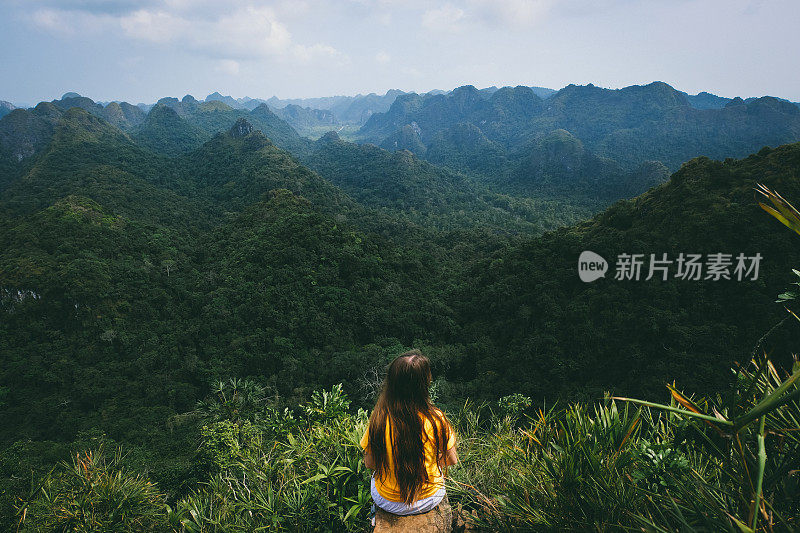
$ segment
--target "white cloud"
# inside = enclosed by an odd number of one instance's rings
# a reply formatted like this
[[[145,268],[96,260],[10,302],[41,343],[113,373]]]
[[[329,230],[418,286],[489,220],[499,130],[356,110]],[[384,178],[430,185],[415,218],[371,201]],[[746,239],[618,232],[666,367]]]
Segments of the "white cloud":
[[[67,29],[57,11],[50,9],[40,9],[33,13],[32,19],[35,24],[41,28],[53,32],[62,33]]]
[[[87,12],[78,12],[66,11],[58,9],[42,8],[34,11],[29,17],[34,25],[50,33],[64,37],[72,36],[79,33],[83,35],[90,33],[95,33],[111,20],[114,20],[112,16]]]
[[[392,12],[387,11],[377,15],[375,19],[380,24],[384,26],[391,26],[393,18],[392,17]]]
[[[638,4],[647,4],[658,5],[658,0],[466,0],[468,14],[479,22],[494,26],[509,28],[523,28],[540,24],[552,18],[566,18],[570,19],[592,17],[602,14],[624,11]],[[695,2],[697,0],[671,0],[672,4]]]
[[[223,17],[217,21],[207,23],[206,27],[194,27],[197,32],[193,37],[196,47],[201,48],[206,45],[235,57],[246,57],[251,55],[266,56],[283,53],[289,50],[291,45],[291,35],[287,28],[277,20],[275,13],[269,8],[261,8],[248,6]]]
[[[185,19],[162,11],[140,10],[117,19],[126,35],[136,39],[157,43],[164,43],[191,34],[191,23]]]
[[[465,16],[465,12],[460,8],[454,6],[448,3],[439,8],[434,9],[430,9],[424,12],[422,16],[422,25],[431,30],[439,32],[441,31],[454,33],[462,30],[461,22]]]
[[[240,71],[240,62],[233,60],[222,60],[217,63],[216,70],[222,73],[234,76],[238,75]]]
[[[382,50],[377,53],[376,52],[375,58],[376,62],[380,64],[386,64],[390,62],[391,60],[391,56],[386,52]]]
[[[554,0],[469,0],[479,18],[491,24],[506,26],[529,26],[544,20],[555,6]]]
[[[325,60],[332,60],[338,65],[343,65],[349,63],[349,58],[330,45],[319,44],[309,46],[303,45],[294,45],[291,51],[294,58],[299,61],[307,63],[318,59]]]
[[[119,33],[132,40],[163,46],[169,45],[222,60],[240,61],[276,58],[305,62],[333,58],[340,62],[347,62],[346,56],[327,43],[295,44],[288,29],[279,19],[275,10],[252,1],[232,0],[228,3],[179,0],[164,0],[160,7],[140,9],[119,14],[98,14],[78,9],[41,9],[34,12],[32,19],[35,25],[51,33],[67,36],[92,31],[112,34]],[[281,9],[288,11],[284,4],[280,4]]]

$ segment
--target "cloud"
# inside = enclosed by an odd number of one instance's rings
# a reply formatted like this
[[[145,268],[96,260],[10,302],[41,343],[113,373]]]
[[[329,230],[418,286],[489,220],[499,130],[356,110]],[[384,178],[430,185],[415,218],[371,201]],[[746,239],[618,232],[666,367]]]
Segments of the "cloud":
[[[327,43],[297,43],[293,41],[290,31],[280,20],[274,9],[252,1],[230,0],[227,4],[208,0],[162,0],[158,2],[140,2],[151,6],[123,12],[122,6],[134,7],[134,2],[126,1],[114,2],[121,11],[98,8],[103,2],[90,0],[65,2],[69,9],[42,8],[34,12],[30,18],[36,26],[51,33],[63,36],[82,34],[87,31],[122,35],[130,40],[162,46],[171,46],[216,59],[236,61],[275,58],[308,62],[318,59],[335,59],[342,63],[349,59]],[[290,11],[285,3],[277,3],[278,8]]]
[[[239,74],[240,70],[240,63],[236,61],[232,60],[221,60],[217,63],[216,70],[222,73],[235,76]]]
[[[443,31],[453,33],[461,31],[462,27],[460,23],[465,16],[465,11],[450,4],[445,4],[442,7],[425,11],[422,16],[422,25],[431,30],[439,32]]]
[[[344,65],[350,62],[349,57],[343,54],[333,47],[328,45],[319,44],[309,46],[303,45],[293,45],[291,50],[294,58],[299,61],[307,63],[318,59],[323,60],[332,60],[338,65]]]
[[[183,18],[174,16],[166,12],[158,11],[139,10],[120,18],[118,21],[125,34],[136,39],[157,43],[164,43],[191,34],[191,23]]]
[[[225,16],[216,21],[210,21],[199,25],[193,24],[193,31],[189,38],[197,49],[208,47],[212,50],[217,50],[232,57],[245,58],[252,56],[262,56],[279,55],[290,50],[291,46],[291,36],[288,30],[277,18],[272,9],[249,6]]]
[[[657,5],[659,0],[466,0],[466,7],[469,16],[477,21],[492,26],[508,28],[523,28],[540,24],[552,18],[577,18],[594,17],[601,14],[627,9],[636,4],[648,4]],[[671,4],[684,3],[690,3],[697,0],[671,0]]]
[[[34,11],[29,17],[33,24],[37,27],[55,35],[63,37],[68,37],[73,36],[79,33],[83,35],[90,33],[96,33],[106,24],[113,19],[110,15],[97,14],[86,12],[70,12],[56,9],[42,8]]]
[[[470,5],[474,10],[477,17],[485,22],[494,25],[518,27],[533,25],[545,19],[556,5],[555,0],[470,0]],[[563,4],[569,4],[569,0]]]
[[[63,25],[58,13],[57,11],[46,9],[41,9],[34,12],[32,16],[33,22],[42,29],[57,33],[64,33],[68,28]],[[66,31],[66,33],[71,33],[71,31]]]
[[[391,56],[386,52],[382,50],[375,54],[375,61],[380,64],[386,64],[390,62],[391,60]]]
[[[110,15],[126,13],[135,10],[163,4],[165,0],[7,0],[4,2],[0,0],[0,4],[4,3],[11,6],[25,9],[30,11],[32,9],[52,9],[64,11],[79,11],[86,14],[101,15]]]

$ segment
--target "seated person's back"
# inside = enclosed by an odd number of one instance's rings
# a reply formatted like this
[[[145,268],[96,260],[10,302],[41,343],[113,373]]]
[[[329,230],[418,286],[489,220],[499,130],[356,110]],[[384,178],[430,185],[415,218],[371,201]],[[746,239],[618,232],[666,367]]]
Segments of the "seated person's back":
[[[414,514],[428,511],[436,507],[445,495],[444,482],[446,467],[457,462],[454,432],[443,412],[431,403],[428,391],[431,380],[429,361],[417,349],[400,356],[391,364],[380,396],[370,418],[370,424],[361,440],[366,465],[374,470],[371,486],[372,497],[378,507],[395,514]]]

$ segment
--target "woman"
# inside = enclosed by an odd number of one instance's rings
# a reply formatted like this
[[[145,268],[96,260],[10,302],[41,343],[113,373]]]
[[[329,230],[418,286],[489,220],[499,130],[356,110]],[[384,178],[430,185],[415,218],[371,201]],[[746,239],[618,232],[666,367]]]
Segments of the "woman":
[[[457,464],[454,432],[443,412],[432,404],[429,394],[431,375],[429,360],[418,350],[412,350],[397,357],[390,365],[380,396],[370,417],[369,426],[361,440],[366,466],[374,471],[371,482],[371,494],[376,505],[385,511],[398,515],[406,515],[424,513],[436,508],[445,496],[444,477],[447,466]]]

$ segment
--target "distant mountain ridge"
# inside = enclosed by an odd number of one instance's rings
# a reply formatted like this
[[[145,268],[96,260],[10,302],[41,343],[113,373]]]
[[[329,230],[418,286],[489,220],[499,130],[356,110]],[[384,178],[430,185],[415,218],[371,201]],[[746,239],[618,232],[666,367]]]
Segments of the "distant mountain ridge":
[[[630,172],[639,173],[644,168],[655,168],[649,162],[658,162],[670,170],[676,170],[682,162],[700,155],[721,159],[747,155],[766,145],[775,146],[800,140],[800,106],[775,97],[725,99],[706,93],[690,96],[661,81],[646,85],[610,90],[591,85],[569,85],[543,100],[530,88],[522,86],[488,90],[466,85],[445,94],[429,95],[410,93],[399,96],[387,112],[373,115],[356,135],[363,142],[369,142],[390,149],[407,149],[433,162],[480,175],[505,190],[520,191],[526,182],[536,189],[542,182],[542,170],[550,168],[549,183],[569,187],[580,168],[593,168],[581,165],[549,164],[531,159],[534,153],[545,159],[559,153],[568,158],[565,146],[576,140],[590,157],[607,160],[618,168],[612,173]],[[536,152],[535,147],[558,131],[567,133],[553,136],[549,145],[555,152]],[[654,184],[648,177],[644,183]]]
[[[233,125],[239,119],[245,119],[277,146],[310,163],[322,146],[305,138],[343,129],[335,110],[347,106],[387,105],[386,112],[372,113],[358,133],[360,140],[390,151],[407,150],[416,157],[478,180],[498,193],[539,200],[568,201],[597,208],[621,198],[632,197],[663,181],[681,162],[699,154],[722,159],[800,139],[800,107],[774,97],[726,99],[706,92],[691,96],[659,81],[647,85],[611,90],[590,85],[570,85],[558,91],[526,86],[476,89],[473,85],[421,94],[390,91],[383,95],[296,100],[332,109],[318,109],[278,100],[237,99],[215,92],[202,101],[191,96],[162,98],[148,110],[125,102],[98,103],[74,92],[31,109],[13,109],[0,119],[0,171],[11,177],[21,172],[27,160],[47,146],[63,113],[77,107],[118,128],[143,148],[171,157],[189,153]],[[392,166],[405,159],[385,158],[377,152],[342,149],[335,153],[348,160],[334,161],[330,152],[316,168],[347,183],[360,182],[363,168],[377,168],[376,160]],[[415,164],[414,172],[425,174],[430,170]],[[346,167],[357,174],[349,176],[339,174]],[[393,175],[410,177],[405,169]],[[352,139],[352,129],[344,137]]]
[[[337,125],[363,125],[373,114],[386,112],[393,103],[397,97],[409,93],[396,89],[392,89],[381,95],[374,93],[360,94],[353,96],[335,96],[325,97],[280,99],[274,96],[266,100],[248,97],[236,98],[216,92],[209,94],[204,101],[220,101],[234,108],[252,109],[265,102],[280,116],[301,132],[310,126],[321,126],[326,124]],[[307,109],[305,115],[311,115],[313,110],[326,110],[332,113],[332,119],[326,116],[316,123],[310,123],[308,119],[295,121],[292,116],[282,114],[279,110],[284,109],[290,106]],[[555,90],[543,87],[531,87],[531,90],[541,98],[546,98],[555,94]],[[488,96],[499,90],[495,85],[481,90],[484,95]],[[441,94],[447,94],[452,91],[433,90],[422,94],[434,96]]]
[[[386,111],[397,96],[405,92],[393,89],[382,95],[371,93],[365,95],[306,98],[280,99],[274,96],[268,99],[252,98],[248,97],[236,98],[216,92],[210,94],[205,98],[205,102],[221,102],[235,109],[252,110],[263,104],[268,105],[272,111],[285,120],[296,130],[306,136],[320,136],[317,132],[327,130],[340,130],[343,125],[362,126],[372,114]]]
[[[20,162],[42,151],[51,140],[55,125],[66,111],[75,108],[80,108],[127,133],[140,144],[155,152],[171,156],[176,156],[197,148],[217,133],[228,130],[238,118],[245,117],[263,131],[279,147],[296,152],[304,150],[308,143],[293,128],[272,112],[266,104],[261,104],[252,110],[234,109],[219,101],[200,102],[189,94],[182,98],[166,97],[161,99],[146,113],[139,107],[123,102],[112,102],[104,106],[76,93],[68,93],[60,100],[40,103],[33,109],[15,109],[0,119],[0,158],[4,156]]]
[[[153,165],[167,167],[177,184],[201,180],[199,191],[211,198],[226,198],[227,205],[239,207],[267,191],[262,187],[287,188],[320,204],[342,195],[338,187],[368,208],[426,227],[457,229],[478,224],[505,232],[540,232],[591,214],[590,208],[565,199],[517,199],[494,193],[460,174],[423,162],[409,153],[392,153],[376,147],[362,146],[339,139],[333,131],[314,144],[300,136],[264,103],[252,111],[233,109],[219,101],[201,102],[188,95],[183,98],[162,98],[146,116],[144,122],[127,132],[104,118],[106,108],[87,98],[70,95],[60,101],[42,103],[33,110],[16,110],[0,121],[0,189],[12,184],[18,196],[24,188],[42,192],[55,184],[44,177],[56,174],[60,160],[82,159],[77,168],[90,163],[94,155],[77,156],[84,151],[101,154],[112,162],[129,156],[141,170]],[[275,154],[281,152],[279,167],[296,169],[300,163],[289,163],[291,156],[278,148],[289,149],[293,155],[318,173],[308,185],[295,188],[278,175],[262,180],[267,168],[275,165]],[[564,212],[557,217],[541,214],[544,205],[548,212]],[[116,202],[113,209],[124,209],[122,202]],[[24,183],[17,179],[26,172],[28,177]],[[146,176],[161,171],[145,170]]]

